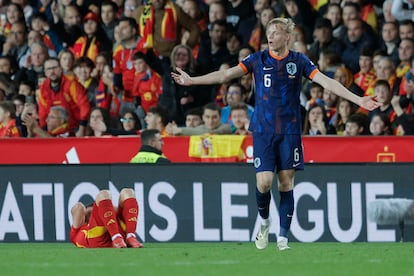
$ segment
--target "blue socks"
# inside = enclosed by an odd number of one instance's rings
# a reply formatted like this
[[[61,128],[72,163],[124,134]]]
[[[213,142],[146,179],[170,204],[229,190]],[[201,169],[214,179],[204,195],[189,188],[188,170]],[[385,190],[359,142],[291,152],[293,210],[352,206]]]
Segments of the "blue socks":
[[[285,237],[287,238],[290,227],[293,214],[294,210],[294,205],[293,190],[286,192],[279,192],[280,194],[279,216],[280,218],[280,231],[279,236]]]
[[[264,219],[268,219],[269,215],[269,206],[271,198],[271,194],[270,191],[269,191],[265,193],[261,193],[256,186],[256,199],[259,215]]]

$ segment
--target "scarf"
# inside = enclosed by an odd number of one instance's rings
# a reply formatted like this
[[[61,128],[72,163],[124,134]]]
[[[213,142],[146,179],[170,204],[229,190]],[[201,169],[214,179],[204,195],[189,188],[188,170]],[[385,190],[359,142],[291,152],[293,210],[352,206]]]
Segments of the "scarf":
[[[155,12],[152,6],[152,2],[153,1],[149,0],[144,7],[142,14],[139,19],[139,28],[140,36],[142,37],[145,48],[153,48],[154,21],[155,17]],[[167,1],[164,7],[164,14],[161,25],[161,37],[166,40],[175,41],[177,37],[176,29],[177,17],[176,9],[173,4],[171,0],[167,0]]]

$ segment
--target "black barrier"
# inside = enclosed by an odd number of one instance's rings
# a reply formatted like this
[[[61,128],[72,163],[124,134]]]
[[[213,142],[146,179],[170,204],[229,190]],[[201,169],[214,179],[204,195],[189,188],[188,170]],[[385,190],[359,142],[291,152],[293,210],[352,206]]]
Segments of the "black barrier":
[[[254,170],[251,164],[199,164],[148,165],[115,164],[111,165],[68,165],[0,166],[0,241],[10,242],[27,241],[34,242],[38,241],[55,242],[67,241],[70,228],[70,207],[79,200],[89,204],[100,189],[109,189],[113,195],[113,201],[117,204],[119,191],[124,187],[134,188],[140,207],[137,233],[144,242],[239,241],[245,242],[254,240],[260,221],[257,214],[255,200],[255,179]],[[344,165],[308,164],[305,171],[297,173],[295,181],[295,213],[293,219],[290,240],[303,242],[330,241],[348,242],[359,241],[397,241],[401,237],[397,226],[378,225],[367,220],[366,211],[368,203],[377,198],[401,197],[414,199],[414,183],[411,182],[414,165],[409,163],[399,164],[348,164]],[[275,234],[279,232],[277,206],[279,194],[274,186],[270,212],[273,221],[269,240],[275,241]],[[414,233],[412,225],[407,225],[405,240],[414,241]]]

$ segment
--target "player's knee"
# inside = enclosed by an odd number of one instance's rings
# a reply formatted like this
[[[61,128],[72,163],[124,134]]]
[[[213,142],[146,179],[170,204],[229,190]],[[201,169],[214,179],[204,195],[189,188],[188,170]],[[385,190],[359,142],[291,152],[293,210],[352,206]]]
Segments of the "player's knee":
[[[262,193],[264,193],[270,190],[272,186],[272,182],[270,181],[260,181],[262,182],[258,182],[257,185],[258,190]]]
[[[79,202],[78,202],[72,207],[71,212],[72,215],[79,214],[84,214],[86,213],[86,209],[85,205]]]
[[[109,191],[110,190],[101,190],[96,197],[96,201],[97,203],[103,200],[111,199],[111,195]]]
[[[135,198],[135,193],[133,189],[129,188],[123,188],[120,193],[120,197],[125,199],[128,198]]]

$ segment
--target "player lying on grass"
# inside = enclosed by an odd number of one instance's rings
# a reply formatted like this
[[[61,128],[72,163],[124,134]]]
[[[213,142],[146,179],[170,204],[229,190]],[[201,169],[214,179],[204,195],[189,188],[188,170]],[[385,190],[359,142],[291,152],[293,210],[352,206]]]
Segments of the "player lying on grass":
[[[138,204],[133,190],[128,188],[121,189],[119,200],[119,207],[115,208],[112,203],[111,195],[108,190],[103,190],[99,192],[92,206],[86,207],[83,203],[79,202],[72,207],[71,212],[73,221],[70,233],[70,239],[73,244],[78,247],[89,248],[101,248],[105,247],[124,248],[128,247],[137,248],[141,248],[144,246],[137,240],[135,232],[137,227],[138,213]]]

